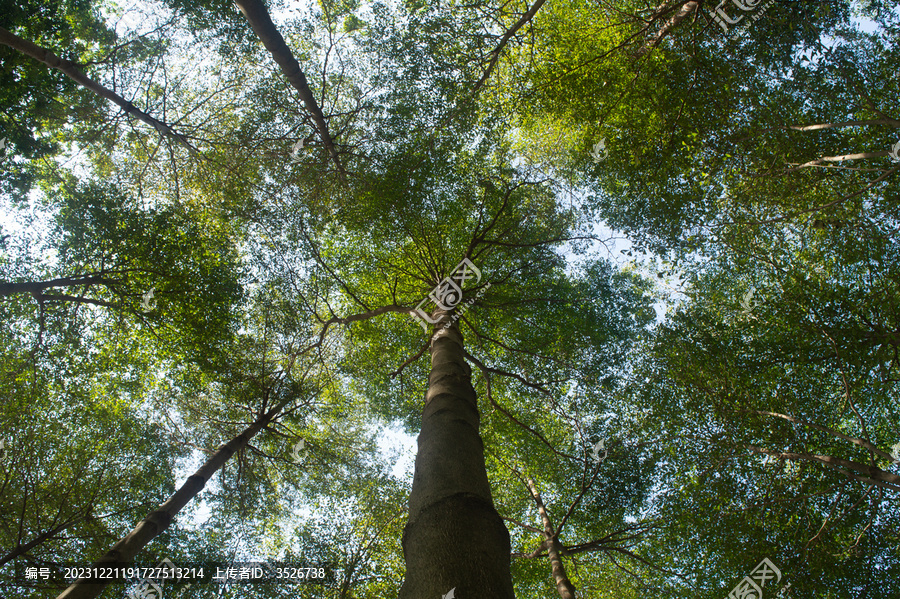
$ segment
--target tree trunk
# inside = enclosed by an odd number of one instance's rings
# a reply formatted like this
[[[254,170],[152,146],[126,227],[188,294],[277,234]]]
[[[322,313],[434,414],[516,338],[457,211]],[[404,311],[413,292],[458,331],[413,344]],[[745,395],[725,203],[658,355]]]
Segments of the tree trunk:
[[[399,599],[439,599],[454,589],[456,599],[514,599],[510,568],[510,536],[494,506],[485,466],[476,395],[471,383],[471,371],[464,359],[463,341],[456,322],[444,331],[441,326],[450,318],[448,313],[440,311],[431,348],[432,365],[422,418],[413,484],[409,502],[409,518],[402,541],[407,570],[399,595]]]
[[[234,0],[235,4],[241,11],[253,30],[279,66],[290,84],[298,91],[319,133],[325,148],[334,162],[340,176],[343,181],[346,173],[341,163],[322,111],[315,99],[298,62],[273,22],[262,0]]]
[[[209,478],[225,464],[233,454],[245,447],[250,440],[279,413],[290,400],[288,398],[258,418],[254,423],[233,439],[219,448],[171,497],[156,510],[152,512],[129,533],[115,544],[111,549],[92,565],[93,568],[109,567],[113,564],[123,565],[131,562],[138,553],[142,549],[154,538],[168,528],[175,515],[204,488]],[[57,597],[57,599],[91,599],[98,597],[109,581],[79,578]]]
[[[544,535],[548,551],[548,555],[551,565],[551,570],[558,593],[561,599],[575,599],[575,587],[568,578],[561,557],[562,546],[559,541],[557,531],[554,530],[550,516],[534,481],[529,477],[526,482],[538,508],[544,528]]]
[[[655,35],[632,55],[636,58],[643,56],[652,49],[657,47],[666,36],[680,23],[697,9],[699,2],[695,0],[691,0],[682,5],[681,9],[660,28]]]

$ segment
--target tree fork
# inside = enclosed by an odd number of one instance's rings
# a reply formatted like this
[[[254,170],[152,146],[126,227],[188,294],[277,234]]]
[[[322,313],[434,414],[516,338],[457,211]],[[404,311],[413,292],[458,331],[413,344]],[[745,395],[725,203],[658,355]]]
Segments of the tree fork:
[[[167,529],[176,514],[204,488],[207,481],[238,451],[245,447],[253,437],[277,415],[292,398],[288,398],[261,416],[250,426],[230,441],[222,446],[171,496],[157,509],[152,512],[91,566],[95,568],[109,567],[114,564],[120,565],[131,562],[138,553],[154,538]],[[110,580],[79,578],[60,594],[56,599],[92,599],[99,596]]]
[[[468,599],[514,599],[510,568],[510,540],[508,531],[494,506],[484,460],[483,444],[479,432],[480,419],[475,391],[471,383],[471,370],[464,358],[463,340],[456,321],[443,330],[450,313],[438,311],[431,347],[432,366],[424,406],[412,489],[409,501],[409,520],[404,530],[402,543],[407,569],[398,599],[439,598],[456,588],[456,597]]]

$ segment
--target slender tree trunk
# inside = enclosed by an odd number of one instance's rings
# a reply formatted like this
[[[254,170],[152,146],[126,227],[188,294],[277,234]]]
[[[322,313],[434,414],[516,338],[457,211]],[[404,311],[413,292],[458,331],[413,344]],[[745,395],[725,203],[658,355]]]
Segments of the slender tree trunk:
[[[510,536],[494,506],[484,460],[483,445],[479,432],[480,419],[475,391],[471,383],[471,370],[464,358],[463,340],[455,321],[447,330],[440,330],[450,314],[437,312],[440,317],[431,346],[432,365],[422,418],[413,484],[409,502],[409,519],[403,534],[403,547],[407,570],[399,595],[399,599],[439,599],[454,589],[456,599],[514,599],[510,568]]]
[[[297,90],[312,118],[321,137],[323,144],[334,162],[342,181],[346,174],[339,158],[322,111],[315,99],[298,62],[273,22],[262,0],[234,0],[256,34],[279,66],[291,85]]]
[[[128,114],[154,127],[160,134],[172,137],[193,151],[196,150],[185,137],[175,131],[168,125],[137,109],[134,105],[103,85],[85,75],[73,62],[61,58],[49,50],[17,36],[4,28],[0,27],[0,42],[31,57],[49,67],[57,69],[82,86],[100,96],[118,105]]]
[[[279,413],[290,400],[290,397],[259,417],[254,423],[233,439],[219,448],[200,469],[195,472],[171,497],[156,510],[152,512],[129,533],[121,539],[105,554],[93,564],[94,568],[107,567],[111,564],[123,565],[131,562],[138,553],[142,549],[154,538],[168,528],[175,515],[204,488],[207,480],[230,459],[232,455],[247,445],[250,440]],[[59,595],[57,599],[91,599],[98,597],[109,581],[80,578]]]
[[[682,5],[677,13],[673,16],[659,29],[655,35],[633,54],[635,58],[640,57],[659,45],[666,36],[686,18],[696,10],[699,4],[696,0],[691,0]]]
[[[548,551],[548,555],[551,565],[551,570],[558,593],[561,599],[575,599],[575,587],[568,578],[561,556],[562,547],[552,523],[549,513],[544,504],[540,493],[533,479],[528,476],[527,481],[529,489],[536,504],[544,526],[544,535]]]

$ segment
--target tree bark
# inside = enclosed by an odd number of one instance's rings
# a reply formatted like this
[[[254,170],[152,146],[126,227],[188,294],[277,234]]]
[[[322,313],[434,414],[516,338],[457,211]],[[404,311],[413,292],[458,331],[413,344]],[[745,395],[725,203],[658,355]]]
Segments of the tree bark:
[[[464,358],[463,339],[455,321],[445,330],[441,329],[450,315],[439,310],[431,346],[432,366],[424,406],[412,489],[409,502],[409,519],[404,531],[402,543],[407,568],[405,579],[399,593],[399,599],[438,599],[455,589],[455,596],[461,599],[514,599],[510,568],[510,536],[493,503],[485,466],[483,445],[479,432],[480,418],[475,391],[471,383],[471,370]]]
[[[77,68],[73,62],[60,58],[51,51],[17,36],[4,28],[0,27],[0,42],[31,57],[49,67],[57,69],[80,85],[100,96],[118,105],[128,114],[152,126],[162,135],[171,137],[183,144],[192,151],[197,151],[185,137],[175,131],[171,127],[136,108],[133,104],[106,87],[90,78]]]
[[[105,554],[92,565],[93,568],[108,567],[112,564],[122,565],[131,562],[138,553],[142,549],[154,538],[168,528],[175,515],[204,488],[207,480],[230,459],[232,455],[246,446],[250,440],[278,414],[291,399],[288,398],[258,418],[254,423],[233,439],[219,448],[185,483],[156,510],[152,512],[129,533],[121,539]],[[59,595],[57,599],[91,599],[98,597],[109,581],[79,578]]]
[[[542,500],[540,493],[533,479],[529,477],[526,480],[528,487],[537,506],[544,528],[543,532],[550,562],[552,575],[559,595],[562,599],[575,599],[575,587],[568,578],[564,565],[561,558],[562,546],[559,541],[557,532],[554,528],[548,511]]]
[[[279,66],[291,85],[297,90],[311,116],[322,139],[323,144],[334,162],[343,181],[346,174],[339,158],[322,111],[315,99],[297,60],[274,24],[262,0],[234,0],[256,34]]]
[[[636,58],[641,57],[652,49],[657,47],[668,34],[686,18],[697,9],[699,3],[695,0],[691,0],[682,5],[681,9],[673,16],[659,29],[655,35],[632,55]]]

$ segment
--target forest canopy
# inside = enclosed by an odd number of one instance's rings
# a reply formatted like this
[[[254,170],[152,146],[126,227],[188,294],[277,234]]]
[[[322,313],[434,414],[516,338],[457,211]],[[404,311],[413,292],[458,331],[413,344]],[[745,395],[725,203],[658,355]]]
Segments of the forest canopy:
[[[900,597],[900,33],[900,9],[889,0],[315,0],[0,0],[0,597],[36,598],[583,599],[895,599]]]

